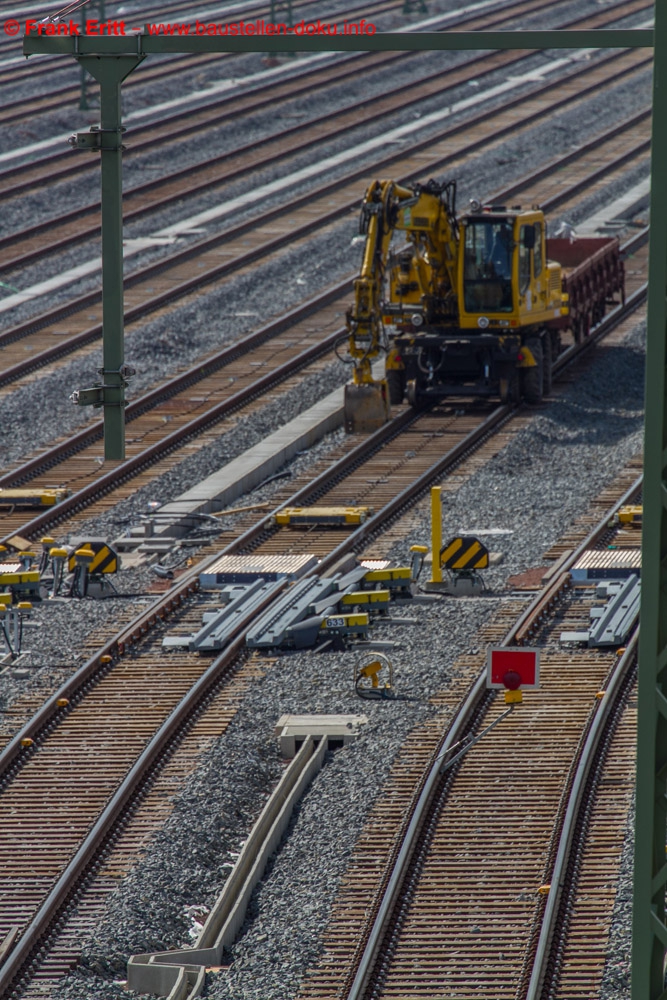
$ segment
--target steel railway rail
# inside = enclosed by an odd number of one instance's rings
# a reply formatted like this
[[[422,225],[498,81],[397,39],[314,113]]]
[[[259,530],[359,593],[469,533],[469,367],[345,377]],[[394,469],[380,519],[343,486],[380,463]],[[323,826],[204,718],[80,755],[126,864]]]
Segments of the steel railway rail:
[[[327,357],[335,343],[345,334],[340,322],[348,297],[348,281],[211,357],[130,404],[127,409],[128,426],[136,425],[128,443],[129,457],[121,466],[101,476],[92,471],[102,430],[99,423],[50,448],[0,478],[0,488],[30,483],[48,488],[55,481],[77,491],[70,497],[27,523],[20,512],[0,517],[0,533],[5,541],[14,534],[31,539],[75,516],[95,514],[88,506],[108,494],[112,505],[138,488],[137,476],[171,453],[173,465],[179,460],[178,446],[214,427],[245,403],[285,381],[318,358]],[[581,168],[573,185],[562,187],[562,168],[594,153],[595,164],[604,156],[604,145],[596,142],[564,157],[524,179],[523,187],[533,185],[547,173],[559,175],[558,192],[544,204],[547,209],[577,193],[584,184],[590,191],[595,174],[605,170],[598,166],[587,180],[581,177]],[[645,254],[647,229],[627,243],[626,252]],[[510,191],[496,192],[495,200],[523,189],[516,183]],[[626,141],[632,151],[635,147],[632,132]],[[618,130],[606,138],[611,145]],[[322,337],[318,332],[327,330],[332,331]],[[629,154],[621,153],[623,163]]]
[[[529,703],[480,743],[451,770],[448,765],[454,750],[499,718],[503,708],[485,686],[485,669],[480,672],[451,724],[423,726],[403,755],[386,790],[392,810],[381,801],[364,832],[330,928],[324,960],[302,987],[300,1000],[324,997],[357,1000],[387,996],[418,996],[503,997],[592,996],[596,991],[590,962],[582,961],[588,940],[602,953],[598,973],[604,964],[604,948],[599,946],[601,913],[580,916],[567,986],[561,992],[558,980],[577,888],[575,873],[581,859],[593,788],[601,782],[606,757],[595,755],[608,749],[633,684],[634,640],[622,654],[590,650],[571,655],[560,650],[557,637],[571,615],[580,615],[568,601],[568,569],[585,551],[607,542],[609,515],[636,496],[642,480],[635,480],[596,526],[502,638],[503,645],[539,644],[542,648],[541,692],[527,695]],[[625,829],[624,816],[614,832],[598,817],[604,828],[603,865],[605,883],[611,854],[619,855]],[[511,604],[479,641],[496,643],[518,609]],[[628,788],[632,783],[632,756],[618,767]],[[444,695],[434,703],[451,708],[451,699]],[[420,775],[417,759],[432,758]],[[587,877],[600,886],[600,869]],[[473,655],[466,658],[468,669],[482,657]],[[330,961],[336,955],[335,982]]]
[[[60,975],[72,963],[75,935],[66,933],[65,907],[81,906],[92,920],[109,888],[109,878],[88,897],[84,886],[95,883],[95,869],[104,859],[104,872],[120,864],[104,852],[118,837],[148,787],[150,769],[172,751],[172,741],[188,724],[189,715],[224,677],[241,648],[248,622],[239,622],[234,644],[206,670],[195,654],[176,654],[167,665],[162,649],[156,659],[165,620],[174,628],[201,614],[203,602],[196,583],[203,564],[182,576],[171,591],[109,640],[42,707],[0,752],[0,811],[4,816],[0,849],[6,881],[0,905],[0,935],[14,932],[16,940],[0,970],[0,992],[9,993],[25,975],[38,975],[41,982]],[[439,478],[511,417],[510,407],[499,407],[480,420],[454,413],[444,416],[404,412],[288,499],[296,505],[342,490],[348,498],[368,490],[368,478],[373,478],[376,514],[337,543],[309,533],[309,547],[323,556],[320,568],[325,571],[348,553],[359,550],[386,528]],[[298,544],[290,533],[273,529],[265,517],[228,545],[226,551],[247,551],[261,546],[276,551],[276,536],[283,535],[282,552]],[[64,953],[49,956],[45,941],[57,924]],[[133,714],[129,730],[122,708],[132,691]],[[394,486],[377,487],[391,466],[402,471],[390,479]],[[67,824],[55,824],[48,821],[54,807]],[[53,829],[57,842],[46,848],[45,837]],[[119,726],[128,749],[119,752]],[[129,755],[132,749],[140,756],[134,765]],[[87,800],[94,812],[82,813]],[[34,865],[36,849],[43,863]],[[30,816],[39,816],[41,823],[30,822]],[[194,684],[180,702],[189,682]],[[86,721],[94,707],[95,720]]]
[[[387,68],[415,57],[409,53],[364,53],[336,57],[336,66],[313,65],[309,62],[290,67],[288,79],[281,81],[273,78],[267,81],[251,84],[250,89],[240,95],[226,93],[207,99],[205,95],[195,109],[191,108],[164,116],[150,125],[150,134],[141,139],[141,126],[131,128],[132,142],[126,155],[136,154],[143,149],[151,150],[164,143],[173,144],[175,128],[180,139],[204,132],[238,118],[247,119],[250,114],[274,105],[278,99],[286,100],[305,96],[311,99],[322,87],[358,79],[361,66],[368,71]],[[58,152],[46,153],[33,163],[18,164],[0,171],[0,198],[15,197],[40,184],[60,179],[70,179],[73,174],[95,169],[94,161],[72,157],[71,150],[63,149]],[[458,27],[498,27],[514,18],[541,11],[545,6],[544,0],[515,0],[512,4],[476,17],[466,17],[465,13],[451,22]],[[622,0],[621,15],[648,12],[649,8],[639,0]],[[451,14],[442,16],[450,23]]]
[[[456,73],[452,71],[447,82],[443,82],[444,73],[434,74],[430,82],[425,76],[418,86],[412,83],[395,88],[381,99],[375,98],[359,102],[352,109],[338,110],[320,118],[314,127],[311,122],[287,128],[277,137],[255,141],[226,156],[217,156],[135,188],[126,197],[124,203],[124,221],[128,222],[207,191],[212,191],[220,185],[248,175],[248,157],[260,150],[263,169],[290,156],[294,156],[327,139],[343,134],[346,128],[356,128],[364,122],[359,113],[363,106],[372,110],[371,122],[385,114],[384,103],[393,111],[397,93],[414,92],[432,81],[438,90],[448,90]],[[17,268],[96,235],[99,231],[99,205],[95,203],[0,240],[0,267]],[[637,125],[643,125],[633,151],[636,156],[649,148],[650,107],[610,130],[606,130],[598,139],[601,144]],[[291,139],[301,134],[307,135],[304,142],[294,145]],[[402,107],[421,102],[425,95],[421,93]],[[83,221],[87,214],[94,217],[87,226]],[[49,236],[49,242],[45,242],[45,233],[54,229]],[[580,149],[573,153],[572,158],[581,154]],[[464,80],[471,70],[467,65]],[[330,129],[325,128],[327,122],[333,123]],[[493,72],[496,66],[482,72]],[[589,143],[586,148],[593,149],[593,144]]]
[[[279,135],[254,141],[238,148],[231,154],[214,156],[131,189],[124,198],[124,222],[130,222],[156,209],[160,210],[248,174],[260,150],[262,169],[287,157],[299,155],[319,143],[344,135],[346,131],[373,124],[390,115],[413,106],[474,78],[482,78],[517,60],[516,54],[497,53],[474,58],[458,69],[445,71],[441,69],[421,76],[420,80],[387,87],[382,96],[362,99],[308,122],[303,122],[281,130]],[[95,202],[0,239],[0,265],[7,269],[19,267],[48,254],[97,235],[99,231],[99,202]],[[351,71],[343,72],[336,66],[334,80],[327,74],[329,85],[348,78]],[[98,165],[80,157],[72,162],[75,168],[82,164],[90,170]],[[239,117],[238,97],[224,120]],[[277,98],[271,94],[268,106],[275,106]],[[150,143],[151,150],[155,142],[152,129]],[[145,144],[139,139],[139,149]]]
[[[227,53],[172,56],[162,59],[158,64],[142,67],[141,72],[130,76],[124,84],[124,88],[141,87],[191,71],[199,73],[210,65],[218,65],[224,72],[239,59],[238,55]],[[70,84],[37,96],[15,101],[0,111],[0,125],[7,125],[53,111],[60,113],[69,101],[74,107],[79,98],[80,86]],[[377,0],[363,7],[353,4],[331,15],[332,20],[364,18],[368,21],[385,13],[396,10],[390,0]],[[259,4],[251,4],[240,15],[243,20],[267,19],[266,7]],[[313,6],[308,0],[297,0],[293,5],[293,15],[295,22],[304,17],[308,8]],[[141,14],[138,26],[155,22],[162,23],[169,22],[169,16],[158,11],[154,16]],[[40,60],[35,66],[36,76],[48,71],[51,78],[55,67],[43,68]],[[7,82],[16,83],[15,76],[9,70],[5,79],[0,65],[0,84]],[[58,61],[59,68],[71,71],[77,67],[61,57]],[[188,24],[194,17],[192,7],[183,11],[185,20]],[[239,11],[234,13],[225,20],[239,19]],[[97,87],[93,80],[91,87],[91,95],[95,94]],[[326,16],[319,10],[315,18]]]
[[[299,245],[299,241],[339,220],[345,212],[357,209],[359,195],[356,178],[367,174],[367,168],[356,168],[346,178],[326,183],[306,194],[302,194],[265,213],[260,220],[250,220],[190,246],[169,257],[136,271],[126,279],[126,322],[143,318],[164,305],[180,301],[189,293],[252,266],[286,245]],[[631,74],[643,57],[633,53],[580,69],[568,76],[508,101],[501,109],[487,110],[464,123],[445,130],[441,136],[413,143],[409,154],[389,153],[376,166],[383,169],[389,167],[400,177],[424,172],[423,151],[428,148],[431,161],[428,170],[441,170],[451,165],[455,158],[488,146],[490,129],[495,140],[544,118],[545,106],[555,110],[589,96],[625,72]],[[100,292],[92,292],[0,334],[7,369],[0,377],[6,384],[101,337]],[[12,365],[11,347],[20,340],[20,358],[27,359]],[[517,126],[515,107],[523,107],[521,126]],[[582,90],[580,74],[590,77]],[[63,322],[72,336],[63,337]],[[272,235],[264,229],[271,222]]]

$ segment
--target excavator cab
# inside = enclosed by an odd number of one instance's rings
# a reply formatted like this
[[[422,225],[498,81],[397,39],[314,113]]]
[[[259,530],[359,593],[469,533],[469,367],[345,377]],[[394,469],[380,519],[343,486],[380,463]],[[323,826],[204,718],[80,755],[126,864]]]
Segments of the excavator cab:
[[[543,212],[537,209],[527,211],[507,210],[505,206],[488,206],[478,214],[468,215],[461,220],[461,237],[459,247],[458,289],[460,308],[459,324],[462,329],[510,329],[542,324],[561,314],[561,266],[546,261],[546,230]]]

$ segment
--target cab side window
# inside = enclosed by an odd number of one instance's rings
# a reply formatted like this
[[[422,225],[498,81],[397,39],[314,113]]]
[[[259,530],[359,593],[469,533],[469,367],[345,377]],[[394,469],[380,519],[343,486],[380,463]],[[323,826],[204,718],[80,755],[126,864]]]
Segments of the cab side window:
[[[530,283],[530,262],[531,250],[525,245],[531,241],[525,237],[527,230],[533,228],[528,226],[521,226],[520,230],[519,253],[519,288],[520,294],[524,294],[528,288]]]
[[[542,224],[537,222],[534,226],[535,235],[534,258],[534,277],[536,278],[540,276],[543,267],[542,242]]]

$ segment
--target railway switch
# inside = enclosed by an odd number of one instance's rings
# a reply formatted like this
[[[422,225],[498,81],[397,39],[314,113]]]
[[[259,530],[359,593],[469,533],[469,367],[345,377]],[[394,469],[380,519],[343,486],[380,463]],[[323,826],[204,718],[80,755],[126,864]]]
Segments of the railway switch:
[[[20,560],[11,562],[0,562],[0,588],[5,588],[11,593],[13,602],[17,602],[23,599],[30,598],[40,600],[39,585],[39,571],[25,566]]]
[[[331,615],[323,619],[321,624],[320,633],[326,637],[351,638],[367,640],[370,620],[367,612],[359,613]]]
[[[64,572],[64,567],[67,556],[67,552],[66,548],[54,547],[49,550],[49,556],[51,563],[53,574],[53,581],[52,585],[51,596],[57,596],[61,588]]]
[[[342,597],[339,603],[341,608],[348,609],[353,607],[357,610],[365,609],[370,613],[381,613],[387,610],[389,605],[391,595],[388,589],[381,590],[354,591],[346,594]]]
[[[63,488],[16,488],[6,489],[0,488],[0,506],[27,509],[53,506],[69,495],[70,491]]]
[[[388,567],[384,569],[371,570],[366,573],[362,581],[364,588],[372,588],[389,591],[393,597],[412,597],[412,583],[415,578],[412,567]]]
[[[44,574],[48,568],[50,559],[50,554],[51,550],[55,545],[55,539],[50,536],[45,536],[41,538],[42,551],[40,556],[39,569],[40,575]]]
[[[412,578],[416,583],[421,573],[425,558],[428,552],[428,547],[423,545],[413,545],[410,550],[412,553],[411,572]]]
[[[114,589],[112,584],[105,578],[109,574],[115,574],[118,570],[118,555],[114,548],[107,543],[103,538],[92,538],[85,541],[81,544],[70,549],[67,555],[67,567],[73,577],[69,593],[71,597],[98,596],[103,596],[107,589]]]
[[[70,589],[70,596],[83,598],[87,596],[89,571],[95,557],[94,551],[87,546],[85,546],[76,550],[70,560],[70,567],[74,562],[73,569],[73,577]]]
[[[610,522],[610,526],[618,525],[641,527],[643,519],[643,505],[627,505],[621,507],[614,516]]]

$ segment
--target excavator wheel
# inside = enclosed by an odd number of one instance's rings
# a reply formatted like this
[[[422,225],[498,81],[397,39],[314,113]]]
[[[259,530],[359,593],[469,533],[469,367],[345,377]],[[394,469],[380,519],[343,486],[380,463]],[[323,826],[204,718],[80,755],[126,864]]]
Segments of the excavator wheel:
[[[536,362],[535,366],[520,369],[521,375],[521,385],[522,395],[526,402],[531,405],[539,404],[542,400],[544,392],[544,361],[542,343],[537,337],[526,340],[526,346],[531,352]]]
[[[389,400],[392,405],[398,405],[402,403],[405,393],[405,384],[406,380],[404,371],[397,369],[388,369],[385,374],[389,393]]]
[[[406,388],[407,400],[410,406],[414,409],[422,409],[425,405],[425,397],[420,391],[416,380],[408,380]]]

